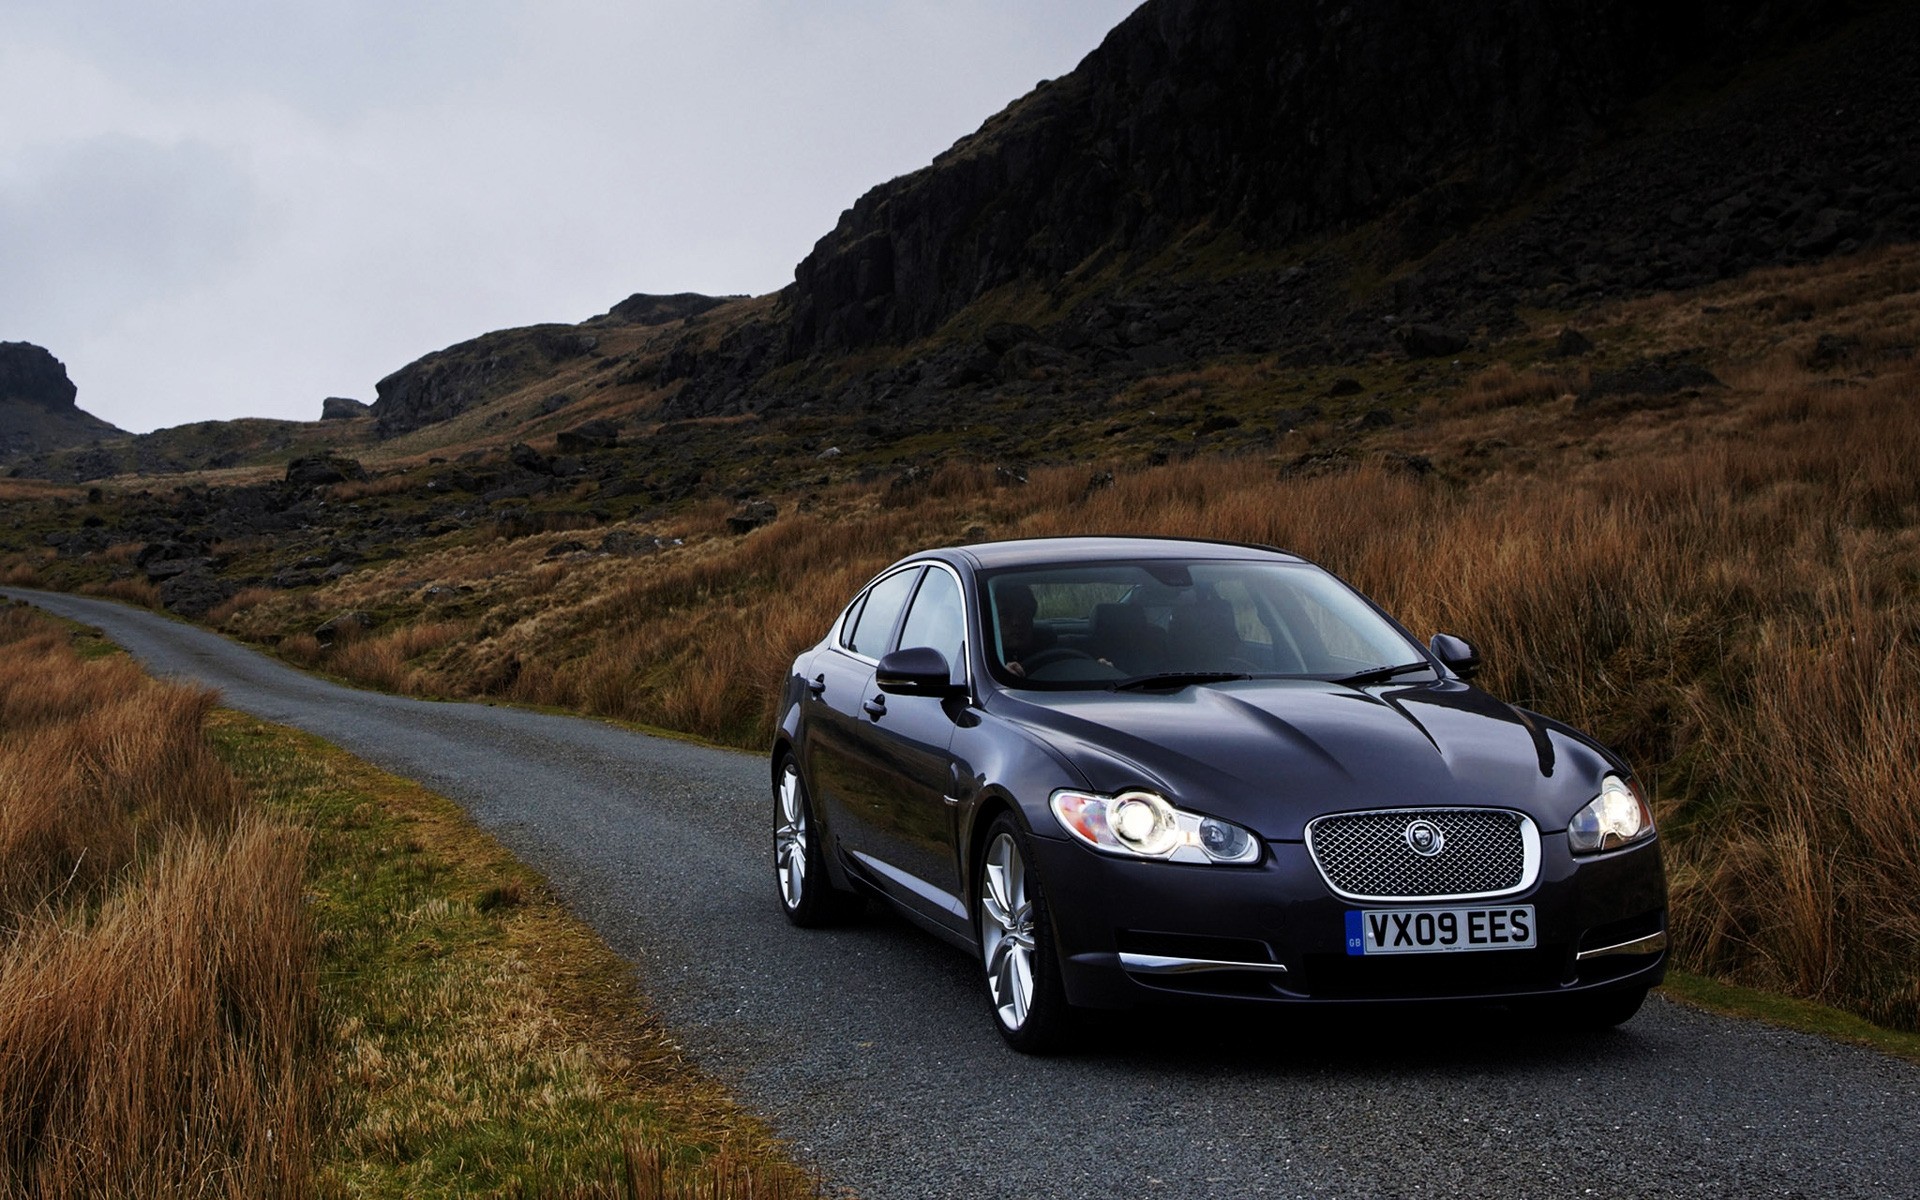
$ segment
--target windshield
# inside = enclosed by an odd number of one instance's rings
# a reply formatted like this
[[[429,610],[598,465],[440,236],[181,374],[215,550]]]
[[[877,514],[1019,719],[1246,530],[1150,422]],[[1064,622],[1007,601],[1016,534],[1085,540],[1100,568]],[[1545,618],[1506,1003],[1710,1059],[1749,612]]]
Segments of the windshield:
[[[1109,687],[1165,675],[1167,685],[1235,677],[1345,678],[1381,667],[1426,661],[1422,651],[1356,593],[1322,569],[1308,564],[1221,560],[1156,560],[1092,564],[1076,563],[998,571],[981,575],[988,667],[998,681],[1016,687],[1061,688]]]

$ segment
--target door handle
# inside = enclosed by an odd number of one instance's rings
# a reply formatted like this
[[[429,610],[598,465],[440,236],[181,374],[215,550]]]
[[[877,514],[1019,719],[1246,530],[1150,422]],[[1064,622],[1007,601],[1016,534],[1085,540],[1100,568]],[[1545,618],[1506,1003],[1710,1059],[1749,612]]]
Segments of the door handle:
[[[826,689],[826,677],[823,672],[808,682],[806,686],[809,693],[816,698],[821,697]]]
[[[878,695],[862,704],[863,710],[871,717],[877,720],[886,714],[886,703],[884,695]]]

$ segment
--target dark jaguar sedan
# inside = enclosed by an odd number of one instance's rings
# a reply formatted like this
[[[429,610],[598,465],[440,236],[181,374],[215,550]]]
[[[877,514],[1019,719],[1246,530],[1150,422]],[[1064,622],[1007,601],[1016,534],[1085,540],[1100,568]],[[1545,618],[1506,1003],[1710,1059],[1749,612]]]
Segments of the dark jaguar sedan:
[[[1650,809],[1627,766],[1570,727],[1501,702],[1467,683],[1480,661],[1470,643],[1439,634],[1426,646],[1341,580],[1299,557],[1269,548],[1184,540],[1075,538],[985,544],[917,553],[888,569],[856,595],[820,643],[797,657],[784,692],[772,755],[776,883],[789,919],[822,925],[866,892],[978,956],[999,1030],[1015,1048],[1039,1051],[1059,1042],[1075,1010],[1205,998],[1284,1004],[1491,1000],[1523,1003],[1583,1026],[1614,1025],[1629,1018],[1666,969],[1666,886]]]

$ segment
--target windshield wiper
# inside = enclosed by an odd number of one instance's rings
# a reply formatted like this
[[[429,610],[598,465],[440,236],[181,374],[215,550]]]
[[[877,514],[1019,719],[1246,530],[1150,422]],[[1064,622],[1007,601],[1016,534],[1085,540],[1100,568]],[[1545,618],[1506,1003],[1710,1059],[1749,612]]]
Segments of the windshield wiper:
[[[1349,686],[1361,686],[1384,681],[1419,670],[1432,670],[1431,664],[1425,660],[1398,665],[1377,667],[1330,681],[1337,684]]]
[[[1246,673],[1221,671],[1205,672],[1194,671],[1190,672],[1170,672],[1147,675],[1120,681],[1110,685],[1111,690],[1117,691],[1130,690],[1179,689],[1190,685],[1249,679],[1253,676]]]

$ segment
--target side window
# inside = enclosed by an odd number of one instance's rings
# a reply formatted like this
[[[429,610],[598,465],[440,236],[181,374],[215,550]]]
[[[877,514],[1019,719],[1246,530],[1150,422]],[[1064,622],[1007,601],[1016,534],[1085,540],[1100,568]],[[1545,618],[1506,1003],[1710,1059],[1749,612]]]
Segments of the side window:
[[[849,605],[841,621],[837,641],[842,648],[850,648],[857,623],[862,611],[866,598],[864,594],[856,597],[854,602]]]
[[[922,569],[906,569],[887,577],[873,586],[846,642],[846,648],[865,657],[877,659],[887,651],[890,636]]]
[[[961,595],[951,576],[939,569],[928,569],[924,582],[914,599],[901,635],[900,647],[930,647],[941,652],[951,666],[959,664],[965,641],[965,618]]]

